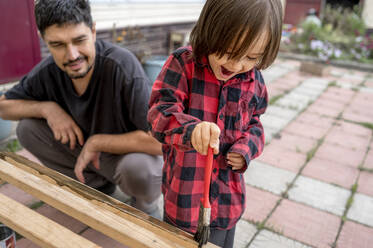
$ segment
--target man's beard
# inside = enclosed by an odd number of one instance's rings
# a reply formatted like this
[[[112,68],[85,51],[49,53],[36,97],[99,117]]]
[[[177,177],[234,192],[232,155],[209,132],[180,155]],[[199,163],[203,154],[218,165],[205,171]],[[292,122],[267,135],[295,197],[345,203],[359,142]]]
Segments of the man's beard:
[[[73,79],[80,79],[85,77],[90,71],[93,67],[93,64],[89,65],[86,71],[82,73],[78,74],[75,74],[67,73],[70,78]],[[84,60],[88,61],[88,58],[86,57],[81,56],[76,59],[77,60],[72,61],[68,61],[68,62],[63,64],[64,67],[65,65],[65,67],[78,61]]]

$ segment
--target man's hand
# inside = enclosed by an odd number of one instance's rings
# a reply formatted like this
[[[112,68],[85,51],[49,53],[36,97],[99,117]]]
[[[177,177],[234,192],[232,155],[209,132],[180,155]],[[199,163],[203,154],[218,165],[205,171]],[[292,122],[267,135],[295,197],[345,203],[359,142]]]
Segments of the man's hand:
[[[232,170],[239,170],[243,168],[246,162],[243,156],[240,154],[232,152],[227,154],[228,166],[229,164],[232,168]]]
[[[74,172],[77,178],[80,182],[85,183],[85,180],[83,174],[84,169],[88,166],[89,163],[91,162],[98,171],[100,168],[99,157],[100,159],[100,152],[94,150],[93,146],[91,142],[94,136],[92,136],[92,137],[88,139],[81,152],[76,162]]]
[[[63,144],[70,143],[70,149],[74,149],[77,141],[82,147],[84,143],[84,140],[82,132],[73,119],[57,104],[53,102],[48,102],[45,108],[45,118],[54,135],[55,139],[59,141]]]
[[[192,133],[191,140],[192,145],[197,151],[203,155],[207,155],[207,151],[209,146],[213,148],[214,154],[218,154],[219,152],[219,144],[220,128],[214,123],[204,121],[196,125]]]

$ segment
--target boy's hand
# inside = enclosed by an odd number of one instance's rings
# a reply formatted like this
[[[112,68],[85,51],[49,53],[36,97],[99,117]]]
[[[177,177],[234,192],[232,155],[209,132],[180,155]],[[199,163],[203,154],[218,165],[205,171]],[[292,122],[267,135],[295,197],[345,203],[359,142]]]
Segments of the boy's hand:
[[[214,154],[218,154],[219,152],[219,144],[220,128],[214,123],[204,121],[196,125],[192,133],[191,140],[192,145],[196,151],[203,155],[207,155],[207,151],[209,146],[213,148]]]
[[[227,153],[228,166],[229,164],[232,168],[232,170],[238,170],[242,169],[246,162],[244,158],[241,154],[231,152],[233,153]]]

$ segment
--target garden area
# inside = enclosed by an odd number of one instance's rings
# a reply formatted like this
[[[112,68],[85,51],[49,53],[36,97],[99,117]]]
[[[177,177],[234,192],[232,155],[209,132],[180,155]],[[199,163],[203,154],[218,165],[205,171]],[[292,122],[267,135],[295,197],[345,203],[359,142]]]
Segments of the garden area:
[[[284,53],[299,54],[309,56],[318,61],[327,63],[343,61],[349,61],[353,63],[361,63],[369,66],[373,66],[373,32],[369,33],[365,23],[362,18],[362,10],[358,5],[353,8],[332,7],[328,4],[320,15],[320,17],[309,15],[296,26],[288,25],[284,25],[282,41],[280,51]]]

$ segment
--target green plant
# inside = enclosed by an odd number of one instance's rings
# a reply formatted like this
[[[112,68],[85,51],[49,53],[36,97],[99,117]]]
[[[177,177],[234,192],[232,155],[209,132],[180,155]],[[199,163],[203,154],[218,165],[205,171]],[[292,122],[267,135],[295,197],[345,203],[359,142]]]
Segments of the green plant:
[[[367,63],[373,63],[373,37],[366,34],[366,26],[361,16],[361,10],[358,6],[352,10],[348,9],[336,8],[327,5],[323,13],[323,18],[321,21],[321,25],[305,20],[300,23],[296,28],[296,32],[292,32],[287,42],[281,46],[289,51],[315,56],[324,61],[335,60],[352,60]]]
[[[16,152],[22,149],[22,147],[17,139],[13,139],[15,140],[11,140],[8,144],[7,143],[6,150],[12,152]]]

